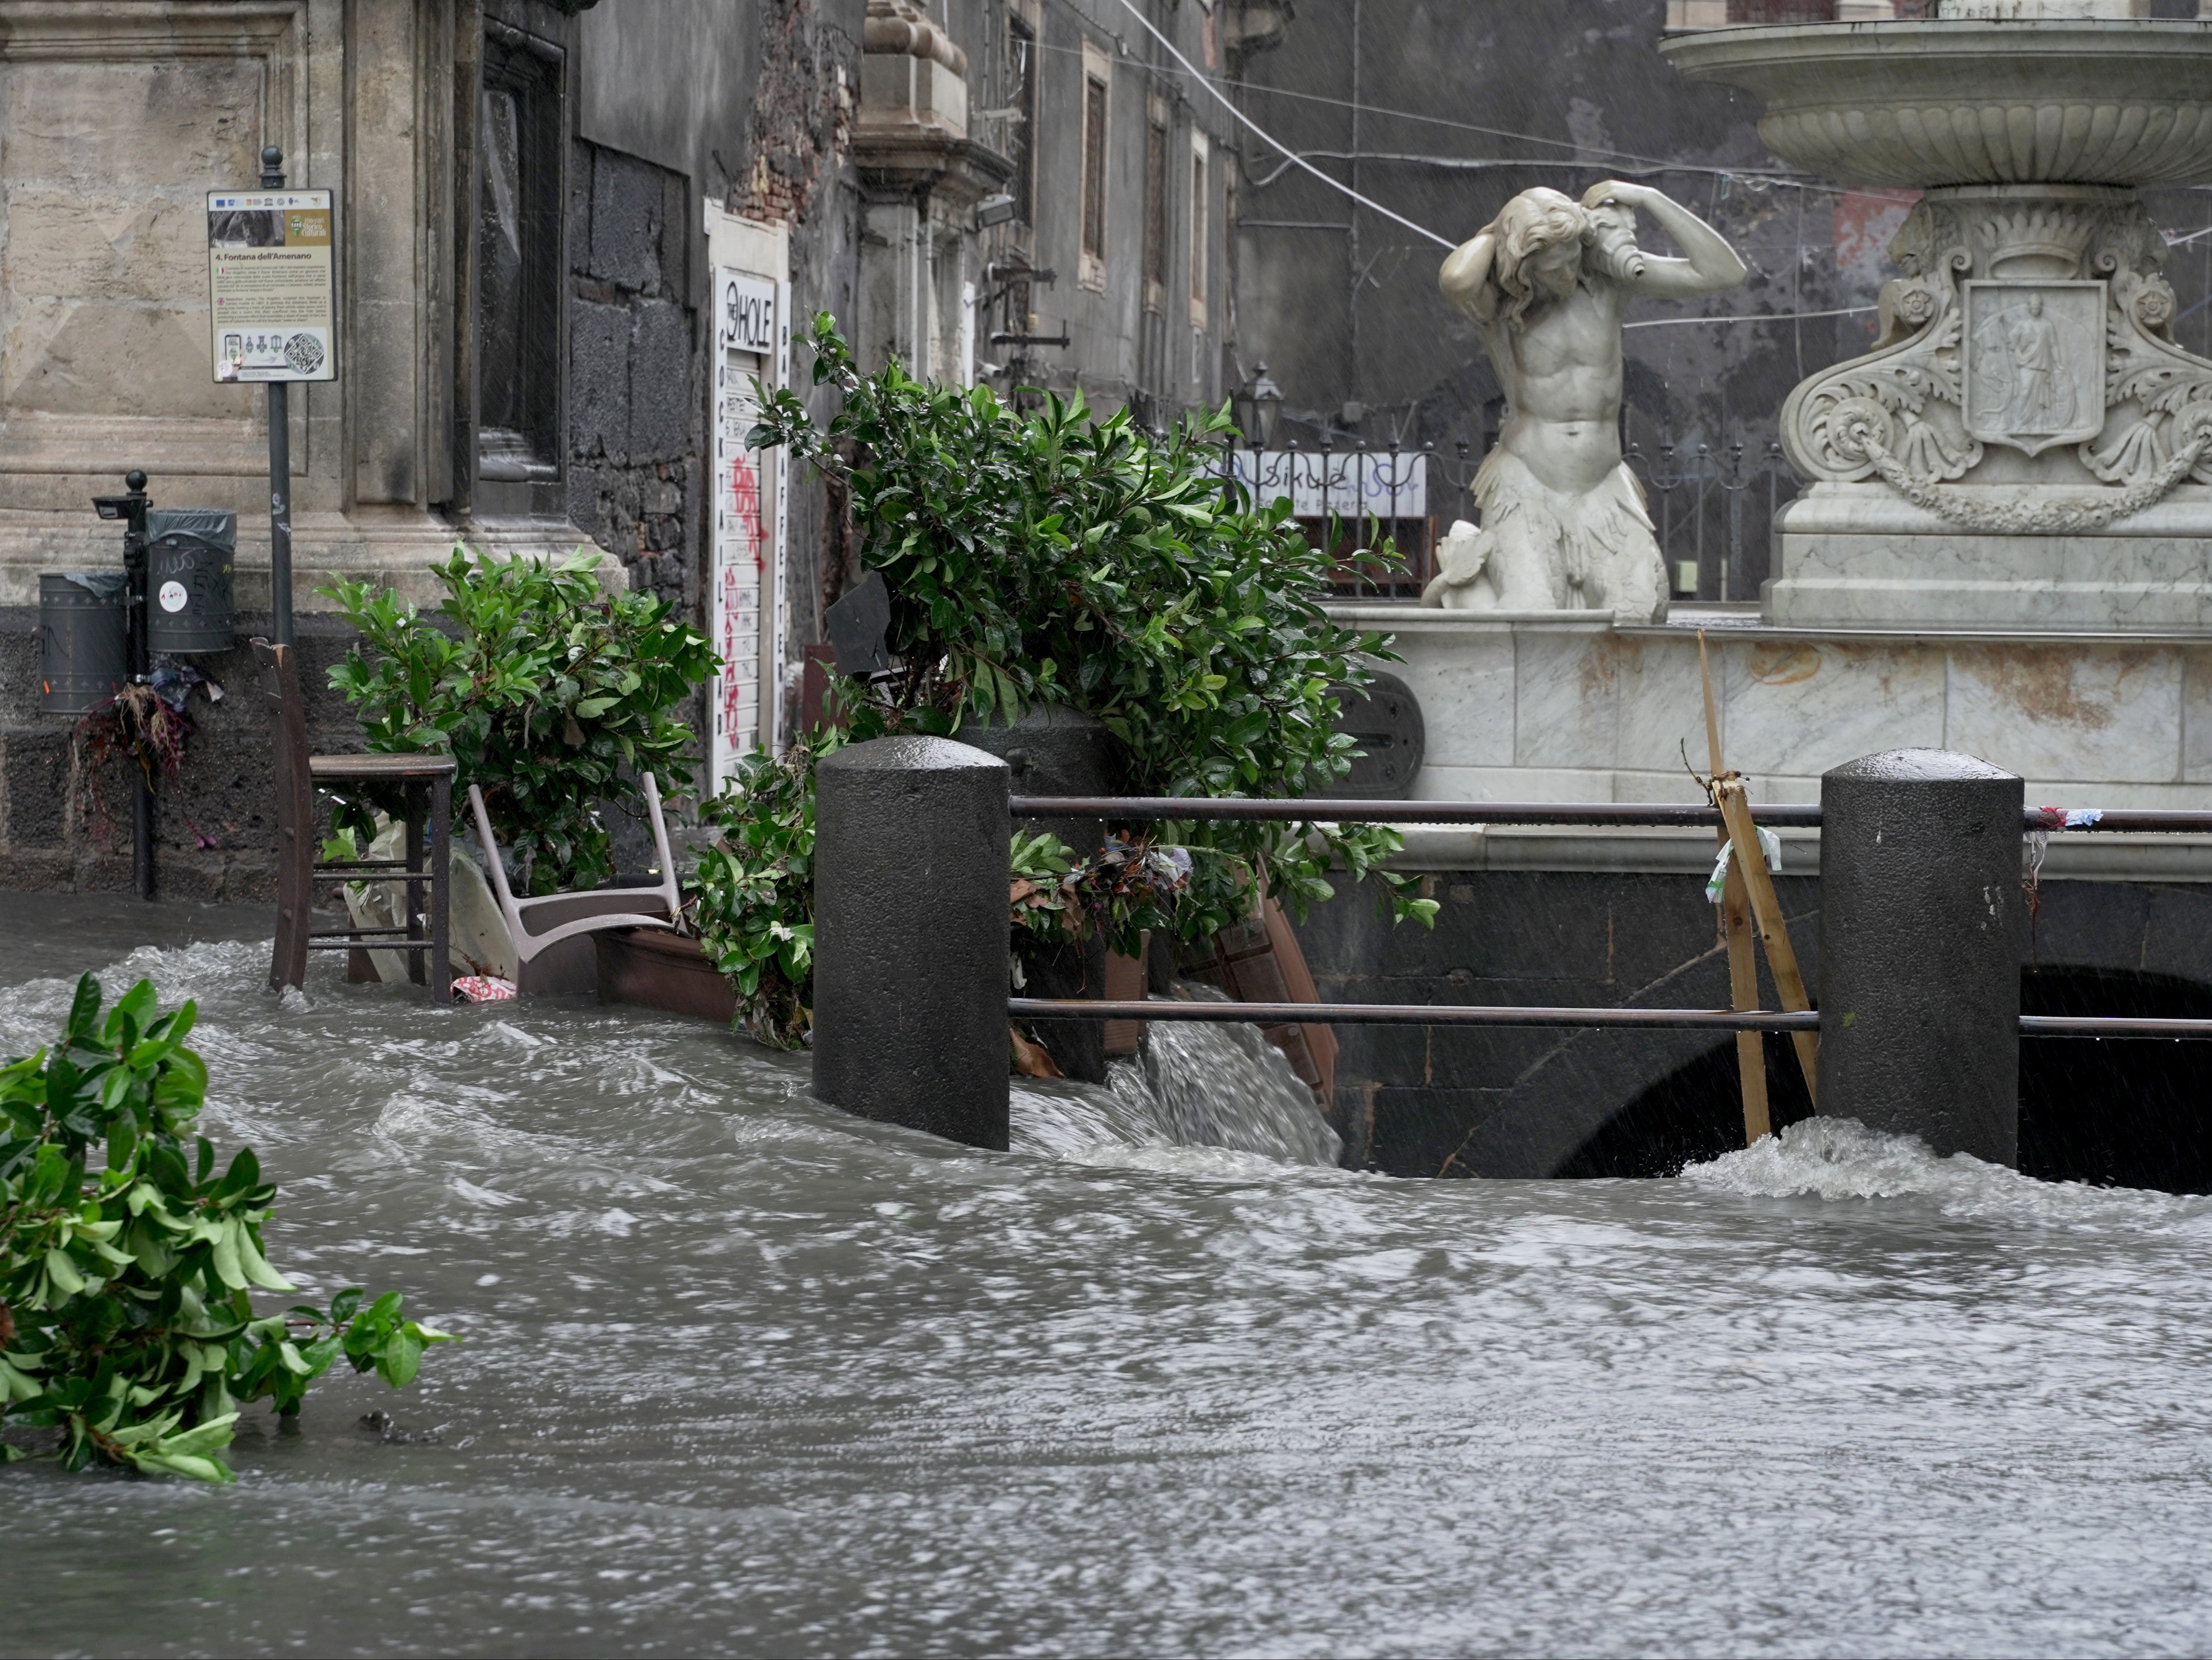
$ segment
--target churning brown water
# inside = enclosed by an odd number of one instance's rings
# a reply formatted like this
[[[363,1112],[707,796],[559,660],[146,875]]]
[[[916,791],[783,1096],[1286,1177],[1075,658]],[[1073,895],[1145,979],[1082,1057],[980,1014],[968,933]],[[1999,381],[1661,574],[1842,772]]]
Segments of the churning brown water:
[[[19,1464],[1,1474],[0,1648],[10,1653],[2199,1653],[2212,1646],[2203,1540],[2212,1535],[2212,1201],[2045,1185],[1820,1121],[1669,1182],[1399,1183],[1312,1164],[1311,1128],[1269,1107],[1208,1129],[1205,1103],[1146,1090],[1023,1091],[1012,1155],[984,1155],[848,1120],[805,1097],[805,1068],[698,1025],[574,1003],[433,1012],[400,991],[343,986],[325,959],[301,1002],[266,995],[261,914],[139,909],[125,901],[0,901],[0,1053],[49,1037],[81,968],[200,1000],[217,1136],[252,1140],[283,1188],[270,1255],[301,1282],[392,1286],[466,1343],[434,1352],[411,1393],[334,1377],[290,1436],[264,1420],[234,1447],[240,1485],[222,1490]]]

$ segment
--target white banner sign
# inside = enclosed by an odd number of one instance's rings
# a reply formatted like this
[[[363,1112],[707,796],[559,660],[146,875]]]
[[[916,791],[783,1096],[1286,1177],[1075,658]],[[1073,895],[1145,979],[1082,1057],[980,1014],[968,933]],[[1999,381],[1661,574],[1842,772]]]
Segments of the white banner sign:
[[[754,379],[773,389],[787,383],[787,283],[765,273],[784,268],[787,246],[781,230],[740,221],[708,204],[706,219],[714,270],[715,349],[712,355],[712,579],[708,606],[711,638],[723,661],[711,698],[711,786],[717,790],[732,777],[739,761],[757,748],[776,749],[785,687],[783,556],[786,537],[787,453],[752,448],[748,437],[759,413]]]
[[[1357,452],[1252,451],[1232,451],[1231,475],[1249,489],[1261,506],[1285,495],[1291,499],[1294,516],[1302,519],[1380,517],[1384,520],[1427,517],[1428,511],[1426,454],[1420,452]]]
[[[722,350],[768,355],[775,351],[778,314],[778,287],[774,282],[729,270],[718,271],[718,337]]]

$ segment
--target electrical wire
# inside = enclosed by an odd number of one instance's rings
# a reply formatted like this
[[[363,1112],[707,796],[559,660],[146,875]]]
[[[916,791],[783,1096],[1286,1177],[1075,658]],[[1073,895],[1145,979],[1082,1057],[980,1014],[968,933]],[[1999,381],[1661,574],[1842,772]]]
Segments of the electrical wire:
[[[1121,5],[1191,78],[1245,128],[1312,176],[1361,205],[1449,250],[1457,247],[1458,244],[1370,199],[1321,171],[1274,137],[1240,110],[1205,76],[1143,13],[1132,0],[1121,0]]]
[[[1735,313],[1718,315],[1673,317],[1627,322],[1622,325],[1623,330],[1708,324],[1767,323],[1862,314],[1878,311],[1879,306],[1870,304],[1823,310],[1759,313]]]
[[[1599,167],[1626,161],[1645,172],[1674,172],[1704,173],[1755,185],[1791,188],[1837,196],[1854,193],[1854,187],[1838,185],[1782,169],[1686,162],[1599,146],[1595,147],[1508,129],[1498,129],[1363,101],[1334,98],[1245,80],[1206,76],[1176,54],[1184,67],[1212,90],[1213,85],[1350,110],[1354,112],[1570,151],[1571,155],[1554,161],[1534,157],[1524,164]],[[1081,49],[1039,41],[1032,43],[1035,50],[1079,57]],[[1105,27],[1073,0],[1062,0],[1071,11],[1095,27]],[[1361,159],[1382,159],[1363,150]],[[1238,113],[1225,98],[1220,100],[1234,113]]]

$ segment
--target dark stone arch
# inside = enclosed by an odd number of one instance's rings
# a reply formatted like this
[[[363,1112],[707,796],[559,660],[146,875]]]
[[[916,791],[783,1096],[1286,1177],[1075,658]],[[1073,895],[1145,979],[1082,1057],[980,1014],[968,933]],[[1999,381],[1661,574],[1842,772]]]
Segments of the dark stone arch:
[[[1732,1040],[1713,1044],[1608,1116],[1553,1173],[1559,1177],[1662,1177],[1677,1175],[1686,1164],[1705,1161],[1745,1145],[1736,1049]],[[1812,1116],[1813,1110],[1791,1046],[1784,1034],[1766,1034],[1764,1043],[1770,1115],[1776,1129]]]
[[[1346,1026],[1338,1121],[1358,1161],[1396,1175],[1536,1178],[1636,1169],[1723,1132],[1686,1128],[1684,1091],[1699,1097],[1704,1123],[1741,1124],[1730,1044],[1702,1032]],[[1325,995],[1332,1000],[1713,1007],[1728,1002],[1726,967],[1698,883],[1682,873],[1504,870],[1440,872],[1427,879],[1445,908],[1436,931],[1392,927],[1366,885],[1322,906],[1304,933]],[[2211,1014],[2189,987],[2212,995],[2212,881],[2045,879],[2040,885],[2024,982],[2025,1007],[2065,985],[2079,1012],[2118,1013],[2142,1008]],[[2133,1090],[2185,1099],[2192,1065],[2212,1080],[2212,1046],[2167,1046],[2172,1084],[2146,1049],[2106,1043],[2097,1093]],[[1808,981],[1817,988],[1820,918],[1818,877],[1795,868],[1777,883]],[[2042,1152],[2031,1122],[2028,1168],[2039,1174],[2117,1182],[2124,1165],[2081,1151]],[[2141,869],[2187,858],[2187,848],[2148,838],[2119,846],[2087,837],[2079,844]],[[1671,1128],[1655,1133],[1660,1150],[1631,1151],[1614,1121],[1631,1109]],[[2086,1062],[2038,1060],[2034,1040],[2022,1055],[2027,1078],[2075,1076]],[[1769,1085],[1778,1118],[1786,1122],[1785,1094],[1797,1089],[1791,1067]],[[1762,970],[1762,1002],[1777,1007],[1774,990]],[[2172,1180],[2189,1181],[2178,1152]]]
[[[2212,1194],[2212,1049],[2206,1042],[2031,1037],[2022,1040],[2021,1070],[2021,1169],[2041,1179]],[[2042,966],[2023,974],[2023,1012],[2053,1014],[2127,1014],[2178,1018],[2212,1018],[2212,986],[2166,974],[2105,969]]]
[[[2021,1169],[2038,1179],[2196,1193],[2212,1193],[2212,1055],[2199,1042],[2030,1037],[2022,1042],[2020,1095]],[[1734,1045],[1712,1044],[1607,1116],[1551,1174],[1563,1177],[1662,1177],[1742,1145]],[[2056,1014],[2134,1014],[2154,1018],[2212,1018],[2212,986],[2163,974],[2043,965],[2022,972],[2022,1012]],[[1772,1117],[1778,1128],[1811,1115],[1811,1107],[1785,1039],[1769,1035],[1765,1059]]]
[[[1569,1168],[1625,1111],[1640,1114],[1630,1122],[1666,1126],[1662,1144],[1710,1134],[1690,1125],[1724,1120],[1734,1125],[1732,1145],[1741,1145],[1741,1110],[1732,1040],[1717,1043],[1709,1031],[1567,1031],[1516,1079],[1501,1104],[1472,1128],[1438,1175],[1523,1177],[1632,1173],[1626,1166],[1584,1170]],[[1711,931],[1711,909],[1693,888],[1705,930],[1699,952],[1649,976],[1619,1002],[1624,1007],[1716,1008],[1730,1001],[1725,952]],[[1819,915],[1815,880],[1786,876],[1777,882],[1792,942],[1808,983],[1818,984]],[[1770,1044],[1770,1101],[1777,1105],[1804,1098],[1792,1050]],[[1636,1163],[1651,1155],[1629,1152],[1630,1137],[1615,1136],[1605,1158]],[[1763,962],[1760,965],[1761,1006],[1781,1006]],[[1711,1096],[1710,1106],[1692,1107],[1692,1096]],[[1790,1056],[1777,1079],[1778,1055]]]

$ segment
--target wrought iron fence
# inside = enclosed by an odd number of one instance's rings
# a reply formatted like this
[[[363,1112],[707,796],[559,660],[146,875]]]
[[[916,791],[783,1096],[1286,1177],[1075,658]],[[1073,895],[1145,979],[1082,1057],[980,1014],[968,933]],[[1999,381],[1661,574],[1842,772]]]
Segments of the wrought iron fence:
[[[1678,597],[1723,602],[1756,600],[1764,578],[1773,573],[1773,520],[1780,507],[1797,494],[1797,480],[1778,442],[1771,441],[1754,459],[1740,431],[1717,452],[1710,442],[1678,443],[1670,427],[1662,424],[1651,452],[1632,441],[1625,447],[1624,459],[1644,484],[1672,592]],[[1754,506],[1754,514],[1747,514],[1747,497]]]
[[[1436,550],[1455,520],[1480,521],[1474,489],[1482,459],[1498,442],[1492,410],[1479,445],[1462,438],[1440,449],[1437,444],[1338,447],[1328,436],[1310,448],[1291,441],[1275,450],[1255,446],[1232,450],[1225,471],[1260,502],[1290,496],[1295,518],[1314,547],[1328,547],[1336,558],[1333,592],[1343,599],[1417,600],[1436,572]],[[1771,568],[1773,519],[1778,509],[1797,494],[1798,483],[1778,444],[1771,441],[1755,455],[1741,432],[1718,448],[1705,441],[1678,442],[1670,425],[1662,423],[1650,448],[1632,440],[1624,446],[1624,459],[1644,484],[1671,588],[1676,597],[1719,601],[1754,600]],[[1403,564],[1394,570],[1369,555],[1388,538]],[[1624,434],[1650,428],[1631,410],[1624,412]]]

